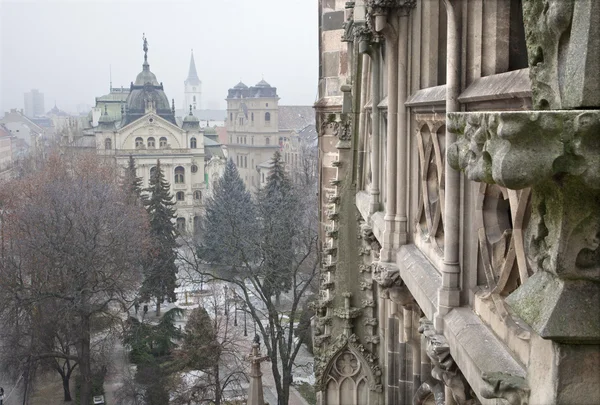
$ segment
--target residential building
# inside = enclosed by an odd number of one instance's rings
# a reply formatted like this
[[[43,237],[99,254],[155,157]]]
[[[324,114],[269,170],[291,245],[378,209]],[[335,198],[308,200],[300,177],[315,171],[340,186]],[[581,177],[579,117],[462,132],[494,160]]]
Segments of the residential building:
[[[15,148],[15,152],[16,159],[20,159],[32,154],[43,153],[46,134],[46,130],[24,114],[22,110],[11,109],[10,112],[5,112],[4,118],[0,119],[0,123],[5,127],[14,138],[13,148]]]
[[[593,0],[358,0],[353,2],[319,0],[320,59],[319,98],[316,104],[319,153],[320,238],[323,248],[319,299],[313,321],[316,383],[319,405],[388,404],[600,404],[600,316],[600,191],[600,154],[599,29],[600,2]]]
[[[242,81],[228,91],[226,132],[229,140],[227,145],[228,155],[236,164],[247,188],[253,192],[258,190],[263,183],[262,176],[268,172],[269,162],[276,150],[281,149],[286,139],[310,124],[314,124],[314,109],[309,106],[278,106],[279,98],[276,87],[273,87],[263,79],[254,86],[248,87]]]
[[[14,162],[13,149],[13,143],[15,138],[12,136],[10,132],[4,125],[0,124],[0,182],[6,181],[12,178]]]
[[[114,157],[120,166],[126,166],[130,155],[136,160],[138,176],[142,178],[144,187],[148,186],[151,175],[159,160],[174,197],[177,216],[176,223],[179,230],[191,232],[198,223],[209,188],[209,176],[219,176],[225,164],[225,159],[220,144],[211,139],[205,138],[198,119],[190,112],[178,126],[175,116],[174,105],[170,105],[162,85],[151,71],[147,57],[147,41],[144,39],[144,61],[142,70],[130,87],[124,104],[121,119],[117,120],[108,113],[109,104],[105,103],[103,115],[98,119],[98,126],[86,131],[88,135],[76,140],[77,146],[85,148],[91,135],[98,153],[108,157]]]
[[[36,89],[32,89],[31,91],[24,94],[25,115],[30,118],[34,118],[39,116],[43,116],[45,112],[44,94],[39,92],[40,91]]]
[[[281,152],[287,172],[295,183],[307,185],[315,183],[317,176],[318,144],[318,136],[315,124],[310,124],[298,131],[294,130],[289,132],[283,139],[281,148]]]

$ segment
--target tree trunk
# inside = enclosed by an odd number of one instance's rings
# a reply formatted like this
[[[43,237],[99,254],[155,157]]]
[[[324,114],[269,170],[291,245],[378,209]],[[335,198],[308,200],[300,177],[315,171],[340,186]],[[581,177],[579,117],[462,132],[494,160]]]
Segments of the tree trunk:
[[[157,298],[156,309],[156,316],[159,317],[160,317],[160,309],[161,305],[159,300]]]
[[[220,381],[219,366],[218,364],[214,366],[215,380],[215,399],[214,404],[217,405],[221,405],[222,395]]]
[[[283,374],[283,382],[280,397],[279,395],[278,400],[279,404],[288,404],[290,392],[290,388],[293,378],[292,373],[291,375],[291,370],[287,370],[287,369],[284,365]]]
[[[72,401],[72,399],[70,391],[70,374],[65,374],[62,378],[63,387],[64,393],[64,402],[68,402]]]
[[[81,322],[81,332],[80,355],[79,353],[80,361],[79,365],[81,377],[80,400],[80,405],[91,405],[91,393],[92,383],[90,351],[90,320],[88,315],[83,315]]]

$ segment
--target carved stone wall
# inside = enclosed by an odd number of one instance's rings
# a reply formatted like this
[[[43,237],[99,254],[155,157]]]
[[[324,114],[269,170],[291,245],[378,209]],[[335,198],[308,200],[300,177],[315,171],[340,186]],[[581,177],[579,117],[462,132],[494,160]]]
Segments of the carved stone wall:
[[[415,227],[415,242],[426,251],[434,252],[438,257],[443,257],[444,241],[444,221],[443,217],[444,211],[445,186],[444,181],[445,159],[445,123],[444,116],[439,114],[416,114],[416,132],[414,138],[414,144],[418,151],[419,169],[418,185],[419,189],[419,199]]]

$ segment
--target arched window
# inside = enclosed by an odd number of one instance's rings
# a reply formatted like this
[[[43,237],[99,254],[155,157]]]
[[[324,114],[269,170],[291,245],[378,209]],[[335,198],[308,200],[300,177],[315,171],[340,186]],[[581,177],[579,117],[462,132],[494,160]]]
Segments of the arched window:
[[[150,170],[150,178],[151,178],[155,175],[156,169],[156,167],[152,167]]]
[[[161,137],[159,140],[159,147],[162,148],[166,148],[167,146],[167,138],[165,137]]]
[[[266,145],[270,145],[270,139],[268,136],[265,141]]]
[[[186,222],[185,218],[181,217],[176,219],[176,227],[179,232],[185,232],[186,228]]]
[[[176,200],[179,201],[184,201],[185,199],[185,195],[183,191],[180,191],[176,193]]]
[[[185,171],[183,167],[181,166],[177,166],[175,169],[175,182],[176,184],[180,184],[184,183],[184,177]]]
[[[147,142],[148,148],[155,148],[155,138],[153,137],[149,137]]]
[[[265,121],[266,123],[270,123],[270,121],[271,117],[269,112],[266,112],[265,115]]]
[[[193,102],[196,102],[196,96],[193,96]]]
[[[251,116],[251,120],[253,123],[254,119],[254,114],[252,111]]]
[[[234,114],[230,113],[230,121],[233,121],[233,115]]]
[[[106,138],[105,141],[105,149],[112,149],[112,140],[110,138]]]
[[[192,137],[190,140],[190,147],[193,149],[197,148],[197,141],[195,137]]]
[[[198,166],[196,165],[192,165],[191,168],[191,172],[193,173],[197,173],[198,169]]]
[[[198,200],[198,201],[202,199],[202,192],[198,190],[194,192],[194,200]]]
[[[135,148],[138,149],[142,148],[144,145],[143,139],[141,137],[137,137],[135,140]]]

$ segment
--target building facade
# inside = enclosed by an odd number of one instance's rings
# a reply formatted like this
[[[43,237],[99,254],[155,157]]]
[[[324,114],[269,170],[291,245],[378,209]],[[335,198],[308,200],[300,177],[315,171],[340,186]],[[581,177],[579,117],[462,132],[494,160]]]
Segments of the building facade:
[[[279,124],[278,101],[277,88],[270,86],[266,81],[262,80],[254,86],[248,87],[242,81],[228,91],[227,102],[227,117],[226,128],[229,139],[227,146],[229,156],[236,164],[241,177],[248,190],[255,191],[259,189],[259,176],[257,170],[257,166],[270,160],[273,154],[279,147]]]
[[[117,121],[121,121],[124,110],[124,106],[129,95],[130,89],[121,87],[112,87],[111,84],[109,93],[95,98],[95,106],[93,107],[88,115],[90,126],[94,127],[98,125],[98,121],[105,111],[106,111],[110,119]]]
[[[600,404],[600,315],[600,168],[597,157],[600,153],[599,30],[600,3],[593,0],[359,0],[352,2],[321,0],[319,4],[320,48],[319,100],[316,104],[319,139],[320,236],[323,248],[319,299],[313,325],[318,399],[320,405],[385,404]]]
[[[13,169],[15,158],[16,151],[13,150],[13,143],[15,139],[10,132],[4,125],[0,124],[0,182],[6,181],[12,178],[13,174]]]
[[[44,152],[45,139],[47,135],[45,129],[26,116],[22,110],[11,109],[10,111],[5,113],[4,117],[0,120],[0,124],[4,125],[5,129],[8,130],[13,139],[13,153],[17,161],[27,156],[33,156]]]
[[[234,161],[247,188],[254,193],[265,183],[274,152],[278,150],[282,151],[285,143],[296,137],[301,130],[314,123],[314,109],[310,106],[280,106],[276,87],[273,87],[263,79],[254,86],[248,87],[242,81],[228,91],[227,104],[227,116],[226,129],[228,141],[227,145],[229,157]]]
[[[27,117],[32,118],[44,115],[45,109],[44,94],[39,92],[40,91],[36,89],[32,89],[31,91],[24,94],[24,98],[25,114]]]
[[[163,88],[149,68],[147,58],[148,42],[144,41],[144,58],[143,69],[131,85],[126,99],[122,106],[122,115],[119,121],[108,113],[109,106],[105,104],[103,115],[99,118],[97,126],[88,131],[95,138],[95,146],[99,154],[110,157],[114,157],[119,165],[126,167],[130,155],[136,160],[137,173],[142,179],[144,188],[148,186],[150,177],[159,160],[166,179],[171,184],[171,192],[176,203],[177,227],[180,231],[192,232],[199,219],[209,185],[208,174],[217,177],[226,163],[220,144],[211,139],[206,140],[200,128],[199,121],[190,111],[179,126],[175,118],[174,103],[170,105]]]

